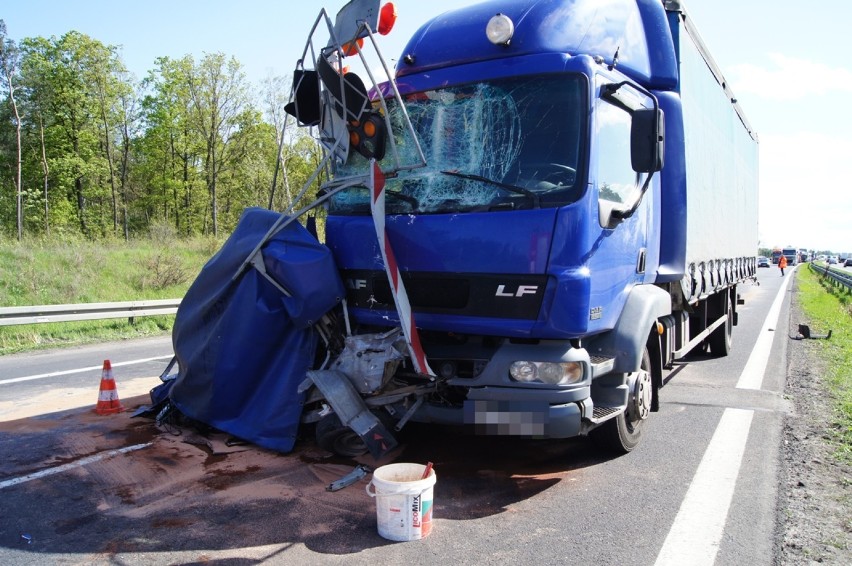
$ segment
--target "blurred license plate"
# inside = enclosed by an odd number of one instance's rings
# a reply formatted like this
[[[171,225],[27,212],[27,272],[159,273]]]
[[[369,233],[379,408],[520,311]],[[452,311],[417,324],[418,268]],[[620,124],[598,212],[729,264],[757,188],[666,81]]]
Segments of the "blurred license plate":
[[[466,400],[464,406],[465,423],[474,425],[477,434],[490,435],[535,436],[545,436],[549,415],[549,404],[540,402],[498,401],[493,400]]]

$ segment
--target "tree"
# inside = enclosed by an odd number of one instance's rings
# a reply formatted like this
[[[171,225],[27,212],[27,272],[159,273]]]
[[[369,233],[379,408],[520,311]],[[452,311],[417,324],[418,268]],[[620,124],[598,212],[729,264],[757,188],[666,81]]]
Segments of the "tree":
[[[218,237],[218,205],[217,182],[220,176],[226,169],[235,165],[243,153],[245,148],[239,144],[231,143],[232,137],[239,128],[241,115],[249,103],[247,84],[240,65],[235,58],[226,59],[223,53],[206,54],[189,78],[189,89],[193,110],[192,123],[205,141],[204,169],[206,185],[210,196],[211,217],[213,235]]]
[[[34,114],[44,118],[45,147],[49,150],[46,161],[50,163],[57,187],[66,190],[75,206],[76,219],[82,234],[90,236],[105,232],[104,202],[109,200],[108,182],[113,139],[107,136],[114,125],[115,92],[119,90],[116,72],[123,69],[114,49],[73,30],[57,39],[29,38],[22,41],[22,74]]]
[[[277,150],[276,162],[268,200],[268,209],[275,209],[275,194],[277,187],[277,178],[280,171],[287,202],[292,198],[289,183],[287,167],[287,159],[289,152],[285,152],[285,142],[287,135],[286,127],[288,123],[287,115],[284,110],[289,98],[290,88],[289,82],[285,77],[268,76],[264,84],[264,100],[266,107],[266,113],[275,130]]]
[[[17,238],[19,242],[22,238],[23,232],[22,181],[22,157],[21,134],[21,121],[15,96],[17,78],[20,62],[20,54],[13,40],[7,38],[7,31],[5,21],[0,18],[0,72],[2,81],[8,92],[8,97],[14,114],[16,131],[16,148],[17,152],[15,185],[16,193]]]
[[[45,234],[49,235],[50,231],[49,212],[49,197],[48,193],[49,185],[49,174],[50,172],[46,154],[46,150],[44,138],[44,121],[41,115],[39,113],[39,137],[41,152],[41,159],[43,178],[44,217]]]
[[[102,126],[103,146],[108,169],[108,177],[110,188],[113,232],[118,232],[119,192],[116,183],[113,130],[117,130],[120,136],[126,122],[127,116],[125,110],[128,105],[132,106],[133,88],[128,82],[121,81],[118,77],[127,75],[126,69],[116,55],[116,49],[111,46],[100,48],[96,46],[90,46],[88,53],[88,64],[84,72],[94,98],[94,103]],[[130,141],[122,136],[124,142]]]
[[[243,208],[253,206],[266,206],[277,152],[274,129],[271,125],[262,121],[258,111],[248,110],[242,114],[239,127],[229,142],[241,150],[241,157],[235,161],[235,165],[227,170],[220,179],[222,188],[223,204],[220,221],[228,230],[236,225]]]
[[[194,189],[199,177],[198,165],[204,142],[191,126],[192,103],[188,88],[189,78],[193,71],[192,57],[187,56],[177,61],[166,57],[156,59],[156,67],[142,84],[151,93],[143,99],[142,108],[144,127],[138,173],[144,179],[143,183],[152,189],[145,197],[149,215],[158,210],[162,212],[163,221],[173,217],[175,227],[180,234],[194,234],[198,209],[203,206],[202,199],[196,198]]]
[[[140,120],[138,91],[134,88],[130,88],[119,91],[121,148],[120,165],[120,191],[122,202],[122,229],[125,240],[129,239],[129,229],[128,206],[130,191],[130,182],[131,152],[133,143],[138,134]],[[132,83],[128,73],[124,72],[125,81],[128,86]]]
[[[245,206],[267,206],[281,210],[290,206],[293,194],[302,187],[317,163],[316,145],[305,143],[304,132],[286,128],[283,109],[289,89],[287,78],[277,77],[269,79],[262,112],[255,103],[239,62],[220,53],[207,54],[197,63],[190,55],[179,59],[160,58],[147,78],[138,85],[125,69],[116,49],[73,30],[60,37],[22,39],[17,45],[6,39],[4,26],[0,31],[0,92],[0,162],[0,228],[11,233],[15,215],[19,239],[25,230],[56,234],[80,233],[91,238],[122,234],[125,239],[162,221],[173,225],[180,236],[232,229]]]

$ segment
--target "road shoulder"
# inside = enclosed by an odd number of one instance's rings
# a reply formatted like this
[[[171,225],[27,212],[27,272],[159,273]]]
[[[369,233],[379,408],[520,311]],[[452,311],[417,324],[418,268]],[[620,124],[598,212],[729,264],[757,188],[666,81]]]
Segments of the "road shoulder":
[[[777,528],[778,546],[777,564],[785,566],[807,564],[848,564],[852,547],[852,493],[850,486],[852,467],[845,465],[832,456],[832,448],[827,439],[827,430],[830,425],[832,403],[822,378],[824,365],[818,354],[818,345],[815,341],[791,339],[788,348],[788,371],[785,395],[794,403],[795,411],[786,417],[783,438],[781,485]],[[806,322],[798,300],[794,281],[789,322],[778,327],[787,329],[789,337],[798,336],[798,322]]]

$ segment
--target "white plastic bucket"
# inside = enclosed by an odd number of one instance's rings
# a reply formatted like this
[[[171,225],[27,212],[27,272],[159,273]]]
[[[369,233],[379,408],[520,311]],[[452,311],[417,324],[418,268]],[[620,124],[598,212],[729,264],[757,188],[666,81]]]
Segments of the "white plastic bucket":
[[[426,465],[410,463],[396,463],[380,467],[373,472],[373,476],[366,488],[367,494],[376,499],[376,506],[378,533],[384,538],[395,541],[407,541],[425,538],[432,530],[433,488],[436,482],[436,474],[433,468],[427,478],[421,479],[426,469]]]

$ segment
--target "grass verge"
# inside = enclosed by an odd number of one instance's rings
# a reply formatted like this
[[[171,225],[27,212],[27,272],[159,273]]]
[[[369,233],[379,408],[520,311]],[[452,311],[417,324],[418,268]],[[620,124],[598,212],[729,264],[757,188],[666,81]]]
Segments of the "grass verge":
[[[816,341],[822,359],[825,363],[826,371],[824,378],[832,397],[832,405],[831,426],[828,432],[830,440],[835,447],[834,455],[848,464],[852,464],[852,294],[849,290],[835,284],[821,273],[812,269],[798,269],[798,281],[799,300],[813,332],[825,334],[829,329],[833,332],[830,339]]]
[[[181,240],[175,237],[153,237],[145,240],[100,242],[35,240],[21,242],[0,240],[0,307],[164,299],[181,298],[205,263],[219,248],[220,242],[210,239]],[[133,322],[123,319],[24,325],[0,326],[0,355],[52,347],[162,335],[171,332],[174,316],[136,317]]]

